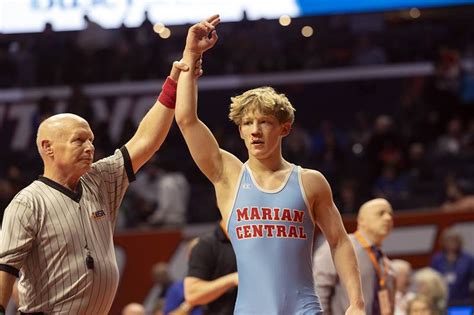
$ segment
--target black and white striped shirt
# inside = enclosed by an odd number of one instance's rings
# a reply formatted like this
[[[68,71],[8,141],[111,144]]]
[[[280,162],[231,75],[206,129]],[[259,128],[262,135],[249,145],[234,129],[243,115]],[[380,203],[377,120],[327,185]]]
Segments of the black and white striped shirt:
[[[20,311],[27,313],[32,312],[43,312],[47,314],[108,314],[117,289],[119,277],[113,245],[113,235],[119,205],[130,182],[135,179],[128,152],[124,146],[113,155],[93,163],[91,170],[80,178],[76,193],[47,178],[41,177],[16,195],[5,211],[0,242],[0,270],[6,271],[17,276],[21,272],[19,284]],[[87,253],[86,244],[94,260],[94,269],[87,269],[85,261]]]

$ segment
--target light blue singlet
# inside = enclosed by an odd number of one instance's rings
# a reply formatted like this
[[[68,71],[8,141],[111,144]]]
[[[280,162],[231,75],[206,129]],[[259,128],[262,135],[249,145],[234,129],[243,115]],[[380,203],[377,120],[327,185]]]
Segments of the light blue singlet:
[[[289,175],[278,189],[270,191],[258,187],[246,162],[243,169],[231,214],[228,223],[228,232],[236,255],[239,277],[239,289],[234,315],[309,315],[322,314],[320,303],[314,289],[312,271],[312,255],[314,226],[301,182],[301,168],[294,165]]]

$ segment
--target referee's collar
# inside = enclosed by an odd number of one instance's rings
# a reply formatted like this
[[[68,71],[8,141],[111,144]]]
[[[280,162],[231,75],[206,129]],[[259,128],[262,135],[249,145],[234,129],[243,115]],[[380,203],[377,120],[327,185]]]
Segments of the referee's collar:
[[[77,191],[77,192],[72,191],[58,183],[48,178],[41,175],[38,178],[38,180],[49,186],[54,189],[55,189],[64,194],[76,202],[79,202],[81,198],[82,194],[82,188],[81,181],[78,182]]]

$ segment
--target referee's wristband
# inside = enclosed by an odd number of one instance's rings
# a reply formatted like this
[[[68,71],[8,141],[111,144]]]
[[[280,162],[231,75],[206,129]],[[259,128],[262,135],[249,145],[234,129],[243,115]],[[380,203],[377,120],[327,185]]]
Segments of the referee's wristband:
[[[168,76],[165,81],[162,87],[162,91],[158,97],[158,101],[167,108],[174,109],[176,104],[176,100],[177,82],[174,80],[169,76]]]

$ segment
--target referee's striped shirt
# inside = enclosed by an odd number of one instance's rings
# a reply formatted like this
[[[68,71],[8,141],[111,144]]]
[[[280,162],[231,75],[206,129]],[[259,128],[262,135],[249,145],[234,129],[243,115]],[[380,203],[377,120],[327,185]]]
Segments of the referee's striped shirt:
[[[135,179],[128,151],[123,147],[111,156],[93,163],[91,170],[81,177],[77,192],[73,192],[49,179],[41,177],[18,193],[5,210],[2,231],[0,238],[0,269],[15,275],[21,274],[18,288],[20,301],[20,311],[27,313],[40,312],[47,314],[108,314],[117,289],[119,277],[113,245],[113,235],[119,205],[130,182]],[[85,262],[87,251],[85,247],[86,243],[94,260],[94,269],[87,269]]]

